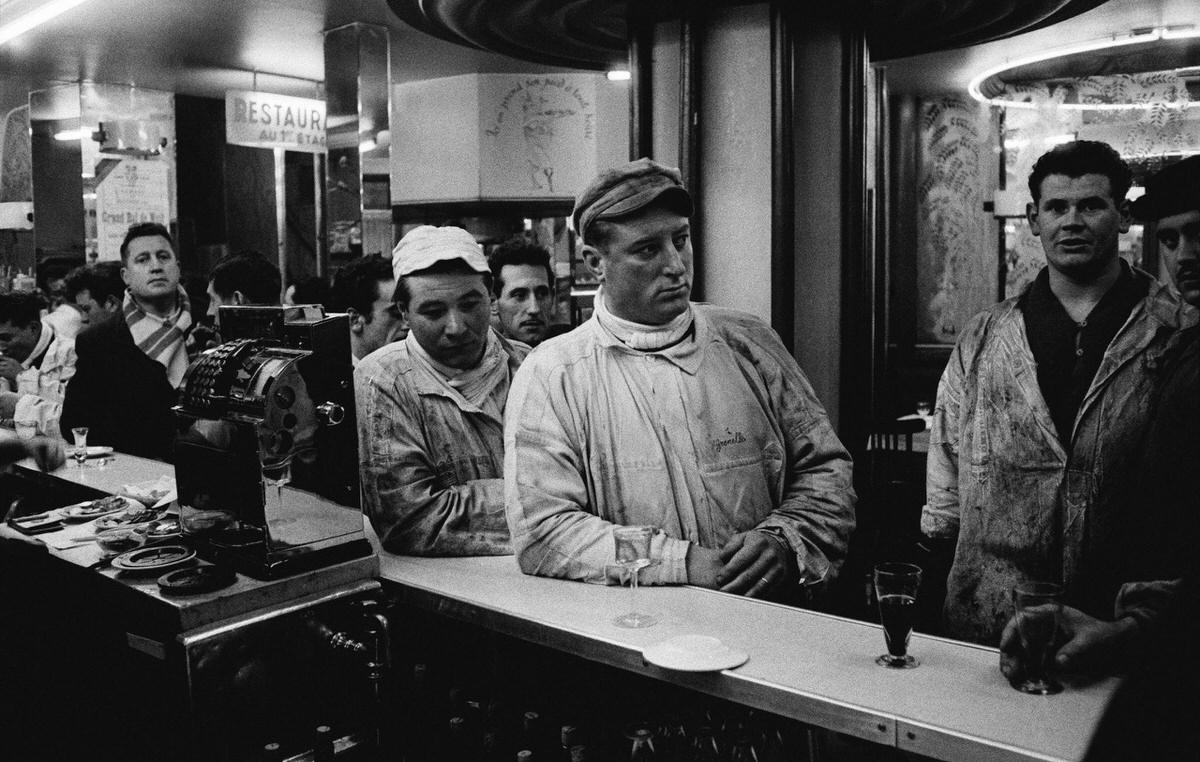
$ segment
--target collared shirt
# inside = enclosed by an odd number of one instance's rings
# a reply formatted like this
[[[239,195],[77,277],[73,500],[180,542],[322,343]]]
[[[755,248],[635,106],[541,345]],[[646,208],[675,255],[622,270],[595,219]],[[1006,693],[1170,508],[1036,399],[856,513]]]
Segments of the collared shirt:
[[[41,435],[60,436],[59,424],[62,404],[68,383],[75,373],[76,359],[74,339],[57,335],[50,322],[43,318],[41,335],[38,343],[23,364],[24,369],[16,375],[16,392],[19,396],[14,414],[14,425],[21,431],[33,432]]]
[[[659,563],[641,572],[647,584],[686,583],[686,555],[691,544],[720,549],[735,533],[764,528],[786,542],[805,576],[816,581],[836,575],[854,522],[850,461],[806,378],[770,327],[752,315],[696,303],[693,335],[660,351],[641,351],[624,345],[594,317],[573,332],[543,342],[529,357],[514,381],[505,422],[506,507],[517,560],[525,573],[603,583],[615,583],[613,525],[651,525],[657,527],[650,554]]]
[[[944,634],[994,646],[1012,613],[1011,590],[1016,583],[1033,580],[1062,582],[1066,590],[1066,603],[1102,619],[1129,613],[1129,602],[1150,600],[1145,593],[1129,597],[1131,578],[1117,579],[1112,570],[1134,551],[1124,540],[1129,536],[1130,487],[1135,484],[1140,449],[1160,380],[1160,370],[1178,327],[1195,323],[1196,312],[1143,272],[1133,275],[1145,295],[1110,342],[1072,424],[1070,437],[1061,439],[1039,387],[1037,370],[1017,298],[1010,299],[976,316],[964,328],[939,384],[927,466],[927,501],[921,520],[922,531],[932,537],[956,541],[944,609]]]
[[[1122,259],[1120,274],[1108,291],[1081,322],[1074,321],[1050,288],[1048,267],[1044,267],[1032,284],[1018,299],[1031,349],[1036,362],[1039,387],[1049,407],[1060,439],[1069,440],[1077,412],[1110,343],[1137,303],[1145,297],[1145,288],[1136,282],[1127,264]]]
[[[66,338],[74,339],[82,329],[82,317],[79,311],[72,305],[64,303],[43,316],[43,319],[51,324],[56,335]]]
[[[391,343],[361,359],[354,373],[359,432],[360,468],[364,510],[388,551],[416,555],[499,555],[511,552],[503,502],[503,420],[490,410],[503,410],[511,378],[529,350],[526,345],[500,338],[499,343],[507,359],[508,376],[493,388],[487,405],[472,404],[425,363],[415,362],[405,341]]]

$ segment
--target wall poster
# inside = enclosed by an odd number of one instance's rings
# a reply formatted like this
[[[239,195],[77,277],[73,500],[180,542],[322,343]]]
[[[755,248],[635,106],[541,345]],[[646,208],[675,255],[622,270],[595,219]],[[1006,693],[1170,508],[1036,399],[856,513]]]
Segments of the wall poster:
[[[166,164],[160,161],[129,159],[104,159],[97,168],[96,191],[97,250],[99,260],[120,260],[120,246],[126,232],[131,225],[142,222],[156,222],[169,227],[170,220],[169,172]]]

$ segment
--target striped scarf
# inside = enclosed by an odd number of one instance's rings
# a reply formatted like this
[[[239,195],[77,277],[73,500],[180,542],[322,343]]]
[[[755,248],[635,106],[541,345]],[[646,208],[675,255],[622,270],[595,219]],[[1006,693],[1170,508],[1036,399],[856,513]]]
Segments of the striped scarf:
[[[178,308],[172,317],[164,319],[153,316],[144,311],[128,290],[124,295],[123,314],[134,341],[138,348],[149,357],[163,365],[167,372],[168,379],[173,388],[178,388],[183,379],[189,363],[188,350],[192,320],[190,313],[190,303],[184,290],[181,286],[178,290],[177,302]]]

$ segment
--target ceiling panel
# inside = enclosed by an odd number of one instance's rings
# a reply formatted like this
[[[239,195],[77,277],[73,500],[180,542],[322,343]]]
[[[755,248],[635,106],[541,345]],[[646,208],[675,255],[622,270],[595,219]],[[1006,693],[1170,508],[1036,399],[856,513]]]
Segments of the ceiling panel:
[[[199,95],[221,96],[226,88],[251,88],[256,70],[259,87],[282,94],[312,97],[315,82],[324,79],[322,31],[356,21],[386,25],[392,32],[394,73],[399,80],[482,70],[545,69],[435,39],[404,24],[388,10],[385,0],[91,0],[71,11],[0,47],[0,76],[11,89],[43,87],[52,82],[86,80],[114,82]]]

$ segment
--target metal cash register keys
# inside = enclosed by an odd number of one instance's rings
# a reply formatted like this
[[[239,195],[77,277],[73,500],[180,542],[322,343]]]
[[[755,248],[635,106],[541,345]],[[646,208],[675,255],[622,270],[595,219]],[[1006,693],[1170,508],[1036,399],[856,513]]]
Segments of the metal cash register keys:
[[[347,317],[343,315],[326,316],[319,304],[277,307],[220,307],[220,322],[224,343],[199,355],[188,368],[174,412],[180,433],[174,450],[182,530],[204,558],[260,579],[271,579],[372,553],[364,535],[359,499],[357,436]]]

